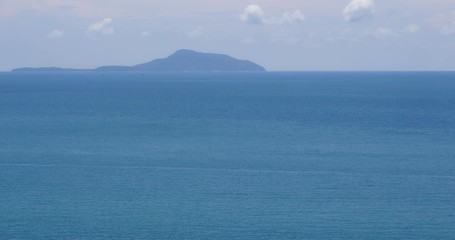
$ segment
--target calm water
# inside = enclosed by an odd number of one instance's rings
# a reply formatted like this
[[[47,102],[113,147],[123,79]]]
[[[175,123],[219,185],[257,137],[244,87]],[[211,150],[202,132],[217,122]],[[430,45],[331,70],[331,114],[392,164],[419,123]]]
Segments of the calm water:
[[[455,239],[455,73],[299,73],[205,74],[78,73],[64,74],[0,73],[0,239]]]

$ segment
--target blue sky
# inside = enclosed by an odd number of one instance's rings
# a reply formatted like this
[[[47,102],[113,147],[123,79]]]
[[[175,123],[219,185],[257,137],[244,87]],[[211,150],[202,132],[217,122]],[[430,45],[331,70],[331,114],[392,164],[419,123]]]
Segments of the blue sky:
[[[88,68],[104,65],[133,65],[169,55],[178,49],[184,48],[207,52],[225,53],[241,59],[249,59],[271,70],[455,70],[455,0],[265,0],[261,1],[229,0],[188,0],[184,1],[170,0],[162,1],[148,0],[0,0],[0,72],[19,67],[57,66],[64,67]]]

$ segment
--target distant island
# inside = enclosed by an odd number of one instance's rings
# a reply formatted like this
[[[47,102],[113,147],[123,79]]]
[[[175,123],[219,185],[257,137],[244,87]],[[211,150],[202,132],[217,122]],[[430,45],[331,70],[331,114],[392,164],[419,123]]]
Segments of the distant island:
[[[247,60],[240,60],[224,54],[206,53],[198,52],[191,50],[182,49],[177,51],[173,54],[166,58],[158,59],[145,63],[132,66],[103,66],[93,69],[78,69],[53,67],[31,68],[19,68],[11,70],[14,72],[50,72],[73,71],[139,71],[162,72],[261,72],[266,71],[265,68],[257,64]]]

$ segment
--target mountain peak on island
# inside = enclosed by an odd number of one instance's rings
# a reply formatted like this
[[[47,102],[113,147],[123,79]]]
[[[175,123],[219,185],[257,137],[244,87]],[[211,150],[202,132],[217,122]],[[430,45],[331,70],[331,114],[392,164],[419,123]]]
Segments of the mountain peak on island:
[[[265,68],[247,60],[239,60],[224,54],[208,53],[204,53],[186,49],[181,49],[166,58],[160,59],[156,59],[150,62],[133,66],[135,69],[145,71],[175,71],[179,72],[186,71],[265,71]]]
[[[173,54],[170,56],[177,55],[193,54],[200,53],[198,52],[193,50],[187,49],[180,49],[178,50]]]
[[[225,54],[209,53],[204,53],[186,49],[180,49],[166,58],[156,59],[149,62],[131,66],[104,66],[93,69],[89,69],[84,71],[139,71],[162,72],[259,72],[266,71],[265,68],[257,64],[247,60],[240,60]],[[12,71],[81,71],[78,69],[70,69],[58,68],[52,67],[54,68],[23,68],[15,69]]]

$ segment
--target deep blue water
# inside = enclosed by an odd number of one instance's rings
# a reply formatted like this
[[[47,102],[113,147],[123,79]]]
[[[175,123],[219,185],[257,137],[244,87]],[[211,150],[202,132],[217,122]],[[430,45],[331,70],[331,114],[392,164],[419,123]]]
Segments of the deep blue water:
[[[409,73],[211,73],[159,74],[133,73],[0,73],[0,239],[455,239],[455,73]]]

